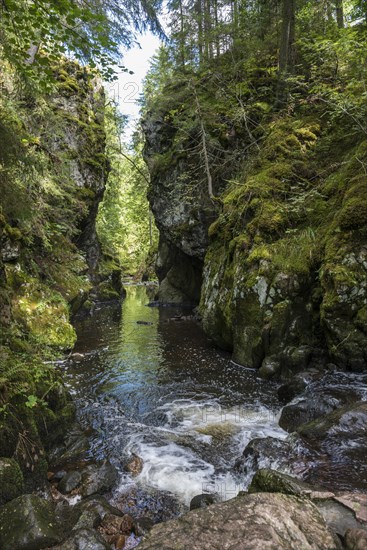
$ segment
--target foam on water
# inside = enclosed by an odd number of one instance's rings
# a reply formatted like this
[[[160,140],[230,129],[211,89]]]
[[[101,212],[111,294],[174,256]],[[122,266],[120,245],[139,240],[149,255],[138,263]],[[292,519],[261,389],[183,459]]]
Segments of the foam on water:
[[[222,407],[218,399],[202,400],[178,399],[158,407],[157,410],[165,412],[167,421],[162,427],[145,426],[141,423],[136,425],[130,433],[125,449],[126,453],[135,453],[144,460],[143,470],[135,480],[146,486],[173,493],[187,505],[194,496],[204,492],[216,493],[221,500],[232,498],[241,490],[245,489],[246,479],[240,483],[230,471],[234,459],[238,457],[250,440],[256,437],[276,437],[283,440],[287,434],[277,425],[277,418],[267,407],[259,406],[255,409],[246,409],[242,407]],[[226,451],[227,459],[223,461],[220,469],[216,468],[211,460],[205,458],[216,452],[214,446],[219,443]],[[121,479],[120,489],[124,489],[131,480],[124,474]],[[195,441],[201,444],[198,449],[204,450],[205,459],[195,451]],[[183,438],[187,445],[182,444]]]

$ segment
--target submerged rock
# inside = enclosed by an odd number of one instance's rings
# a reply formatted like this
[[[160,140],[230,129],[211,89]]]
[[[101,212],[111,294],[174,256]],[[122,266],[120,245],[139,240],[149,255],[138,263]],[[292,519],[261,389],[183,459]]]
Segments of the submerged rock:
[[[344,406],[329,414],[312,422],[307,423],[299,428],[298,432],[303,437],[315,442],[322,441],[329,437],[350,438],[356,438],[365,436],[367,427],[367,402],[362,401],[349,405]]]
[[[144,517],[144,516],[140,518],[139,518],[134,521],[134,531],[137,536],[143,536],[147,535],[154,525],[154,522],[148,517]]]
[[[316,462],[313,470],[307,476],[308,481],[314,483],[322,479],[324,485],[332,490],[343,490],[354,489],[367,490],[367,467],[365,459],[367,452],[367,402],[358,402],[351,405],[346,405],[325,416],[303,425],[297,430],[302,439],[315,451],[321,464]]]
[[[55,508],[53,504],[35,495],[22,495],[3,506],[0,510],[0,548],[3,550],[32,550],[45,548],[53,546],[61,541],[62,537],[60,529],[56,522],[55,513]]]
[[[216,504],[206,509],[192,511],[177,519],[155,526],[145,540],[139,545],[139,550],[188,550],[227,550],[235,548],[237,550],[263,550],[267,549],[292,550],[336,550],[341,548],[340,543],[327,528],[323,519],[315,505],[308,501],[292,496],[279,494],[264,493],[242,496],[220,504]]]
[[[150,518],[155,523],[166,521],[176,517],[188,509],[178,500],[176,496],[170,493],[157,490],[151,488],[147,489],[136,486],[120,494],[116,502],[116,504],[123,513],[128,514],[137,519],[143,517]]]
[[[144,464],[143,460],[137,455],[134,453],[132,453],[131,457],[128,461],[125,466],[125,470],[131,474],[134,477],[140,474],[143,468]]]

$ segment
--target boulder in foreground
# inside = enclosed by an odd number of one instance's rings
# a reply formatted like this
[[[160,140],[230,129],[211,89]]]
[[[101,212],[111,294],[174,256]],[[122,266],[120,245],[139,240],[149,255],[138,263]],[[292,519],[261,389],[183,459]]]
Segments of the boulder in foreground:
[[[138,550],[188,550],[227,550],[235,548],[239,550],[336,550],[341,548],[339,541],[330,532],[315,505],[309,501],[293,496],[280,494],[263,493],[259,494],[248,494],[204,509],[192,511],[176,519],[155,526],[140,546]]]

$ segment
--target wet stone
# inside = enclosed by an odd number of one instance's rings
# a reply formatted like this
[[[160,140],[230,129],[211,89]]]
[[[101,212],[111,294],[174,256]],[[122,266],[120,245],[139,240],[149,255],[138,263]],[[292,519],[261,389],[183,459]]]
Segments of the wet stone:
[[[118,478],[118,473],[115,467],[108,461],[105,461],[100,464],[92,464],[86,467],[82,474],[83,479],[81,493],[84,498],[95,494],[101,494],[110,491],[114,486]]]
[[[201,494],[199,495],[195,495],[190,502],[190,510],[194,510],[202,508],[205,508],[213,504],[219,500],[214,496],[216,495],[208,494]]]
[[[131,474],[134,477],[140,474],[143,468],[144,464],[142,459],[137,455],[133,453],[131,457],[125,466],[125,470]]]
[[[356,402],[359,398],[357,393],[351,390],[347,391],[345,389],[329,388],[314,389],[309,395],[307,394],[301,399],[284,407],[279,421],[279,425],[288,432],[292,432],[302,425],[328,414],[340,407],[348,403]]]
[[[123,513],[121,511],[110,504],[108,502],[105,498],[99,495],[95,495],[83,500],[75,506],[75,507],[79,513],[83,513],[85,511],[92,512],[102,520],[103,520],[106,515],[109,514],[122,517]]]
[[[144,517],[139,518],[134,521],[134,531],[137,536],[144,536],[151,530],[154,525],[153,521],[148,517]]]
[[[64,475],[59,483],[58,488],[59,491],[64,494],[68,494],[79,486],[82,480],[82,476],[80,472],[78,471],[72,471],[70,472],[69,472]]]

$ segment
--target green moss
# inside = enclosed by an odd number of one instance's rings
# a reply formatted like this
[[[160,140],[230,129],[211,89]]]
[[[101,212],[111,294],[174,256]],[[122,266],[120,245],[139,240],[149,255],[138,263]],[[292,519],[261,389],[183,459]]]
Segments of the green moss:
[[[19,228],[15,227],[11,227],[10,225],[6,224],[4,229],[7,236],[13,241],[18,241],[22,239],[22,234]]]
[[[365,333],[367,334],[367,306],[365,306],[360,309],[359,310],[356,316],[355,323],[357,327]]]
[[[367,223],[367,200],[363,200],[362,196],[357,196],[347,200],[343,206],[341,211],[338,216],[339,222],[341,229],[345,230],[358,229],[365,226]]]
[[[25,326],[31,337],[39,344],[43,344],[64,349],[69,349],[73,347],[76,339],[76,335],[74,330],[69,321],[69,306],[59,293],[54,292],[44,285],[40,284],[37,280],[31,280],[13,300],[13,312],[14,318]]]
[[[24,491],[24,478],[18,463],[13,458],[0,458],[0,506],[18,497]]]
[[[247,230],[250,235],[254,235],[259,231],[263,234],[269,234],[273,235],[279,234],[286,223],[287,219],[285,210],[283,208],[282,204],[274,200],[273,202],[265,201],[259,203],[257,212],[252,221],[247,226]]]

